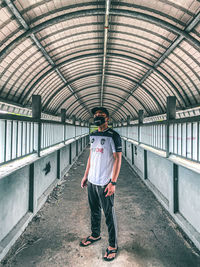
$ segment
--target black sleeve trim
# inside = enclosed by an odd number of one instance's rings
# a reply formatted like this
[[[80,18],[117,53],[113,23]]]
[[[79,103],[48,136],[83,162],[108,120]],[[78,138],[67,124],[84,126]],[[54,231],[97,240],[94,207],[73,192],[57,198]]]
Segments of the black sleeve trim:
[[[122,143],[120,135],[116,132],[113,134],[113,139],[115,146],[116,152],[122,152]]]

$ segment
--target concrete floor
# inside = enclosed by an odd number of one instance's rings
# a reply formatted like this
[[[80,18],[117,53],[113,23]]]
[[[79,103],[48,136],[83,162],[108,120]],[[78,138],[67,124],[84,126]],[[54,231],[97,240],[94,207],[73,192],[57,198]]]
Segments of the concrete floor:
[[[56,266],[63,267],[67,266],[72,267],[86,266],[93,267],[98,266],[147,267],[161,267],[166,266],[173,267],[196,267],[200,266],[200,254],[185,236],[170,216],[162,207],[158,202],[153,195],[132,170],[127,162],[123,158],[122,167],[117,186],[115,198],[115,203],[119,232],[119,252],[117,258],[112,262],[106,262],[102,260],[107,244],[107,229],[105,223],[104,216],[102,216],[102,240],[88,247],[79,247],[79,240],[90,234],[90,220],[89,209],[87,201],[87,193],[86,189],[81,189],[80,182],[84,172],[89,152],[88,147],[80,157],[67,174],[63,183],[55,188],[48,200],[29,225],[23,234],[16,243],[0,266],[5,266],[32,267],[30,266],[45,267]]]

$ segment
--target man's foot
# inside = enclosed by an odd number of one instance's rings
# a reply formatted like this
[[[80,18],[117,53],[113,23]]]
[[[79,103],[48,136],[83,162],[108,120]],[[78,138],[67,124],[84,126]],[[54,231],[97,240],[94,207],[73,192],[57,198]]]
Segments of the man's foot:
[[[101,237],[100,236],[96,238],[91,236],[88,236],[88,237],[84,239],[80,242],[80,246],[87,246],[101,239]]]
[[[106,252],[104,256],[104,260],[109,261],[114,260],[116,256],[118,249],[118,248],[113,247],[109,246],[106,250]]]

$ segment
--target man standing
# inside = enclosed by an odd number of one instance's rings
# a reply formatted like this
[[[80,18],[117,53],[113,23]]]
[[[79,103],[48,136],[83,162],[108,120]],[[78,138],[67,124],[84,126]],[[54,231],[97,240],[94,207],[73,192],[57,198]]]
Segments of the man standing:
[[[101,208],[103,209],[106,219],[106,223],[108,228],[109,240],[109,244],[104,257],[105,260],[110,261],[114,259],[118,250],[117,239],[117,227],[114,206],[114,196],[117,179],[120,171],[122,154],[121,137],[117,132],[110,128],[108,128],[109,113],[107,109],[102,107],[96,107],[91,110],[94,116],[94,123],[98,126],[98,130],[91,133],[90,136],[90,152],[85,173],[81,183],[81,188],[87,186],[88,190],[88,199],[91,212],[91,236],[89,236],[80,242],[80,246],[87,246],[101,239],[100,235],[101,213]]]

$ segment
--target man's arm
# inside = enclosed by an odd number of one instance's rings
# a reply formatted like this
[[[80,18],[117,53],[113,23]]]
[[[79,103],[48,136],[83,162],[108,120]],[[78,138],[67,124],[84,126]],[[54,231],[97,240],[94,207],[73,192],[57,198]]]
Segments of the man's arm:
[[[114,163],[113,167],[112,180],[111,178],[112,182],[116,182],[119,175],[120,170],[121,166],[122,152],[114,152],[113,155],[115,160]]]
[[[82,177],[81,186],[82,188],[87,186],[87,179],[90,167],[90,163],[91,149],[90,151],[89,158],[88,159],[86,168],[85,173],[83,179]]]
[[[114,163],[113,168],[112,177],[111,181],[114,182],[116,182],[120,171],[121,166],[122,152],[115,152],[113,153],[114,159]],[[112,185],[110,182],[105,189],[105,193],[107,190],[107,193],[105,197],[110,196],[113,194],[114,194],[115,190],[115,185]]]

